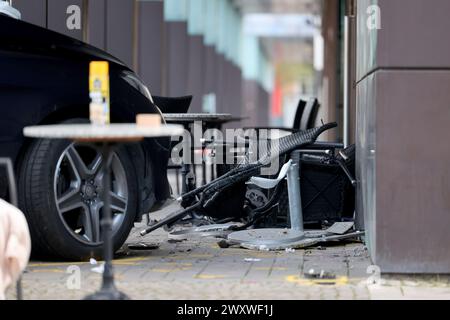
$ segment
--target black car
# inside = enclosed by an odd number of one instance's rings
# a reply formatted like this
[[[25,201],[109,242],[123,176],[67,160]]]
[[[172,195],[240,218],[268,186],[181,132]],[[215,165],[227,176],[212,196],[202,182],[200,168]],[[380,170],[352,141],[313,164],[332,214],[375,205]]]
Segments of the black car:
[[[152,97],[146,87],[133,71],[116,58],[101,50],[67,36],[18,20],[0,14],[0,156],[11,158],[15,165],[17,176],[20,207],[27,217],[33,241],[33,254],[41,256],[54,256],[78,260],[99,255],[102,243],[99,223],[102,212],[102,202],[90,186],[100,186],[103,178],[101,174],[102,159],[96,150],[87,146],[63,140],[40,140],[28,139],[23,136],[23,128],[30,125],[87,122],[89,117],[89,88],[88,84],[89,62],[100,60],[110,63],[111,121],[117,123],[135,122],[136,113],[162,113],[156,104],[173,103],[169,98]],[[160,139],[148,139],[141,143],[120,148],[115,154],[112,165],[113,235],[116,250],[124,243],[135,221],[139,221],[144,213],[148,213],[156,205],[170,197],[170,189],[167,179],[167,165],[169,153],[170,139]],[[6,182],[2,178],[0,196],[6,195]],[[190,103],[189,99],[176,99],[177,103]]]

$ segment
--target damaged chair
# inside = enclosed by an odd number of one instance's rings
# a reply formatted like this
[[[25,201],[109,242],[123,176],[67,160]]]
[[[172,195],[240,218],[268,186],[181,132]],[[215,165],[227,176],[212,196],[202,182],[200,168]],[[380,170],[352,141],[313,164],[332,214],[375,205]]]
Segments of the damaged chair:
[[[320,135],[326,131],[331,129],[337,127],[337,123],[330,123],[317,128],[301,131],[278,139],[268,140],[268,145],[265,151],[260,153],[260,158],[256,161],[252,161],[248,158],[236,167],[224,175],[205,185],[183,195],[178,199],[184,209],[171,214],[165,218],[142,231],[141,234],[143,236],[161,227],[173,224],[194,212],[217,220],[227,218],[243,218],[247,214],[243,209],[245,200],[246,182],[252,177],[259,176],[262,169],[269,166],[275,160],[279,160],[281,156],[289,156],[292,151],[304,149],[313,146]],[[230,216],[231,211],[235,213],[233,216]]]
[[[174,97],[175,98],[167,97],[153,96],[154,103],[161,111],[164,114],[170,113],[175,114],[186,114],[189,110],[193,97],[194,96]],[[179,177],[180,170],[182,170],[182,166],[177,164],[171,163],[169,160],[168,169],[175,170],[176,188],[177,194],[180,194],[181,191]],[[181,141],[181,137],[178,141],[171,141],[170,151]]]
[[[253,193],[253,197],[248,195],[247,199],[263,198],[266,190],[270,195],[264,203],[253,203],[256,208],[251,211],[250,224],[246,225],[255,229],[237,231],[228,235],[228,243],[250,249],[263,250],[282,250],[296,248],[304,248],[324,242],[356,238],[360,238],[364,233],[358,230],[351,232],[354,226],[354,189],[356,182],[349,167],[354,166],[354,146],[342,150],[336,156],[336,149],[342,149],[343,145],[336,143],[317,143],[305,148],[297,149],[291,152],[289,161],[284,165],[276,179],[253,177],[248,181],[249,187],[248,193]],[[305,229],[305,220],[315,219],[331,226],[324,229],[322,223],[317,230]],[[284,213],[286,220],[280,225],[276,225],[276,221],[268,221],[269,216],[279,218],[280,213]],[[351,214],[351,219],[346,220],[344,216]],[[286,176],[287,182],[283,182]]]
[[[304,223],[308,228],[325,226],[338,222],[353,221],[355,209],[355,145],[346,148],[340,143],[317,143],[308,150],[297,150],[292,153],[290,159],[297,167],[298,175],[301,182],[300,191],[295,191],[294,195],[298,193],[301,200],[301,210]],[[289,203],[291,194],[288,189],[288,182],[282,180],[278,189],[274,188],[267,189],[256,184],[248,184],[246,197],[253,208],[253,212],[261,213],[259,219],[255,224],[256,228],[285,227],[290,226],[290,212]]]
[[[225,149],[227,153],[231,152],[228,150],[235,150],[234,153],[236,158],[242,157],[243,150],[248,149],[249,143],[248,137],[252,136],[256,139],[273,139],[282,137],[301,131],[303,131],[314,128],[320,106],[317,98],[311,98],[307,101],[300,99],[298,103],[292,127],[277,127],[269,126],[247,127],[243,127],[243,136],[237,137],[237,141],[215,141],[206,148],[218,149]],[[217,171],[219,176],[229,171],[233,167],[228,164],[217,164]]]
[[[259,131],[263,130],[274,131],[281,131],[282,134],[294,133],[299,131],[303,131],[314,128],[317,118],[318,113],[320,106],[319,101],[315,98],[311,98],[307,101],[300,99],[299,101],[295,115],[293,124],[291,128],[285,127],[260,127],[248,127],[243,130],[256,130],[259,137]]]

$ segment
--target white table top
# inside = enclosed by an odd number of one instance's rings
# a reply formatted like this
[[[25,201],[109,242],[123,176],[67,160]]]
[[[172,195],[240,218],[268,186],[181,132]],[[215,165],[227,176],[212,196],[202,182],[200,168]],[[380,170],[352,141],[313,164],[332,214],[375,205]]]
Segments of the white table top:
[[[100,141],[104,140],[111,141],[130,140],[146,138],[172,136],[183,135],[183,127],[179,125],[162,125],[154,127],[137,126],[136,124],[113,124],[107,125],[77,124],[58,124],[56,125],[48,125],[25,127],[23,132],[26,137],[56,139],[87,140],[93,140]]]
[[[163,113],[164,118],[185,119],[196,119],[194,118],[203,119],[228,119],[232,117],[232,115],[228,113],[208,113],[204,112],[206,113]]]
[[[166,122],[177,123],[187,122],[188,123],[196,121],[208,122],[213,123],[223,123],[242,120],[242,118],[237,118],[228,113],[163,113],[163,116]]]

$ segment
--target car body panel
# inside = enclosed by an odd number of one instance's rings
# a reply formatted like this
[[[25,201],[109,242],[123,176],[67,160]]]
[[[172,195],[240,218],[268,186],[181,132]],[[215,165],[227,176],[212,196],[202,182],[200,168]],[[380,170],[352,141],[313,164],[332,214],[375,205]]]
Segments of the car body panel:
[[[23,136],[22,131],[25,126],[54,123],[76,118],[89,119],[89,89],[88,82],[90,61],[97,60],[110,62],[111,122],[134,123],[136,115],[142,113],[161,113],[158,107],[154,105],[146,94],[141,81],[126,65],[106,52],[74,39],[28,23],[0,15],[0,157],[10,157],[17,166],[23,152],[30,141]],[[140,213],[148,212],[150,206],[156,201],[164,201],[170,194],[166,171],[170,144],[170,138],[148,139],[141,144],[144,158],[137,165],[145,167],[143,172],[150,172],[146,168],[150,163],[153,168],[152,185],[156,186],[153,197],[153,203],[148,198],[147,205],[142,205],[145,199],[141,199]],[[137,175],[141,178],[139,191],[145,189],[149,177]]]

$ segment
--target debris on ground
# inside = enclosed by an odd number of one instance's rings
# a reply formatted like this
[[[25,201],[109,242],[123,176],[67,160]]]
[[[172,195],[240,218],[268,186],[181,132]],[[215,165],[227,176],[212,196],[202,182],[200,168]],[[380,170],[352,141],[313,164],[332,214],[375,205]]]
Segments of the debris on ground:
[[[91,267],[91,271],[96,273],[103,274],[105,266],[105,265],[103,262],[102,264],[96,267],[92,268]]]
[[[312,279],[336,279],[336,275],[332,274],[333,273],[326,272],[323,270],[319,271],[321,272],[317,272],[313,269],[310,269],[306,275],[305,273],[305,278]]]
[[[331,227],[326,230],[329,234],[343,235],[350,231],[354,226],[354,222],[335,222]]]
[[[304,278],[310,280],[314,281],[316,284],[329,285],[333,285],[335,284],[336,276],[335,274],[327,272],[323,270],[319,271],[321,272],[317,272],[313,269],[309,269],[308,273],[304,274]]]
[[[159,248],[159,244],[149,243],[139,242],[141,243],[134,243],[128,244],[128,249],[131,250],[154,250]]]
[[[342,241],[350,239],[358,239],[366,233],[363,231],[354,231],[356,232],[347,233],[342,235],[338,235],[330,233],[323,234],[319,236],[309,232],[305,232],[305,238],[299,240],[294,242],[288,243],[271,244],[269,245],[256,243],[259,241],[254,243],[229,239],[222,239],[216,244],[222,249],[234,246],[252,250],[267,251],[284,251],[287,253],[294,253],[296,249],[301,249],[310,248],[316,246],[314,250],[326,250],[327,247],[320,245],[329,242],[333,242]]]
[[[262,259],[254,258],[245,258],[244,261],[247,262],[260,262],[261,260]]]
[[[229,248],[230,246],[229,242],[227,240],[223,239],[224,240],[221,240],[216,244],[220,247],[218,248],[226,249],[224,248]]]
[[[186,228],[184,228],[170,232],[168,235],[169,240],[181,240],[200,239],[206,237],[222,238],[226,238],[233,230],[242,226],[242,223],[237,223],[229,222],[231,223],[219,224],[211,224]]]
[[[234,246],[240,246],[240,243],[224,239],[221,239],[217,244],[220,248],[225,249]]]
[[[180,243],[184,241],[186,240],[180,240],[172,239],[168,239],[168,243]]]

